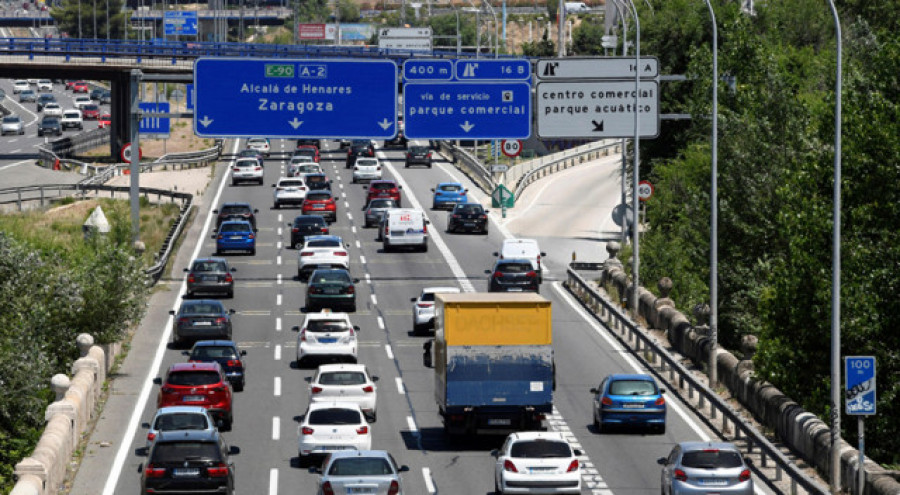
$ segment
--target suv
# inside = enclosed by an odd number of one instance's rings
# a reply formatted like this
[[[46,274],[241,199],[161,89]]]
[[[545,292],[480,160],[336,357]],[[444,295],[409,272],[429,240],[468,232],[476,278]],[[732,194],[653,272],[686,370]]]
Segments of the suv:
[[[240,182],[248,181],[255,182],[262,186],[264,179],[264,170],[262,165],[257,159],[245,157],[236,160],[232,169],[232,185],[236,185]]]
[[[183,355],[188,356],[190,362],[216,362],[222,367],[228,380],[237,392],[243,391],[246,377],[245,368],[242,357],[247,355],[247,350],[239,350],[237,344],[230,340],[204,340],[196,342],[190,351],[182,351]]]
[[[537,282],[542,284],[542,271],[541,258],[546,256],[546,253],[541,251],[536,239],[512,238],[503,240],[500,251],[493,254],[501,259],[521,258],[526,259],[531,263],[533,269],[537,275]]]
[[[401,207],[401,195],[400,190],[402,187],[392,180],[375,180],[370,182],[368,186],[363,186],[367,191],[365,203],[367,206],[371,200],[381,198],[393,199],[397,203],[397,207]]]
[[[296,149],[293,153],[293,156],[302,156],[309,157],[312,162],[319,163],[320,161],[320,152],[317,146],[313,145],[298,145]]]
[[[248,139],[247,144],[247,148],[254,149],[260,152],[267,157],[270,155],[270,144],[267,138],[256,137]]]
[[[510,291],[515,292],[530,291],[539,292],[539,287],[538,276],[528,259],[500,259],[495,262],[494,267],[490,270],[485,271],[489,274],[488,281],[488,292],[505,292]]]
[[[216,362],[175,363],[169,367],[164,380],[158,377],[153,380],[154,384],[161,385],[157,400],[157,408],[180,405],[190,405],[203,407],[209,411],[212,417],[221,422],[223,429],[230,430],[233,421],[232,408],[232,390],[221,366]]]
[[[240,448],[228,446],[218,431],[197,430],[199,431],[162,431],[150,448],[138,449],[137,453],[148,457],[146,466],[142,463],[138,468],[141,478],[141,494],[186,492],[211,493],[232,495],[234,491],[234,465],[230,456],[239,454]]]
[[[37,127],[37,135],[40,136],[52,135],[59,136],[62,134],[62,129],[60,123],[59,118],[54,116],[44,116],[41,120]]]
[[[233,267],[229,269],[227,261],[222,258],[201,258],[193,261],[190,268],[185,268],[184,271],[188,273],[186,295],[188,297],[192,297],[199,292],[206,292],[220,294],[225,294],[226,297],[232,298],[234,294],[234,280],[231,273],[237,270]]]
[[[217,430],[217,425],[206,409],[196,406],[171,406],[158,409],[152,421],[148,423],[142,423],[142,427],[148,430],[146,441],[146,447],[150,448],[159,434],[165,431],[206,430],[213,431]]]
[[[424,165],[431,169],[432,165],[432,153],[427,146],[412,146],[407,150],[405,167],[407,168],[413,165]]]
[[[301,249],[305,241],[306,237],[314,235],[325,235],[329,234],[328,224],[322,216],[318,215],[300,215],[295,217],[292,223],[286,225],[291,228],[290,233],[290,245],[297,249]]]
[[[346,168],[351,168],[355,163],[357,157],[375,157],[375,149],[370,140],[354,140],[348,150],[346,164]]]
[[[302,176],[306,184],[310,191],[317,190],[324,190],[331,191],[331,181],[326,174],[319,172],[307,173]]]
[[[60,122],[63,129],[74,128],[81,130],[83,129],[83,121],[81,111],[76,109],[71,109],[63,111],[62,118]]]
[[[254,229],[256,228],[256,221],[255,214],[259,212],[248,203],[230,202],[232,203],[224,203],[220,209],[212,211],[217,214],[216,226],[218,228],[225,220],[240,220],[249,221]]]
[[[277,209],[286,204],[302,205],[307,195],[307,187],[304,181],[301,177],[281,177],[277,183],[272,185],[274,189],[273,194],[273,207]]]

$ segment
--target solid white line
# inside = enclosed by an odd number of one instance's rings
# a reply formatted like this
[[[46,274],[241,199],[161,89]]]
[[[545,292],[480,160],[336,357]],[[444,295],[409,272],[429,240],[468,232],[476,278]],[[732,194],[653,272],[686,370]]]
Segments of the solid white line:
[[[131,441],[134,437],[141,419],[141,415],[147,403],[151,389],[156,388],[150,378],[157,375],[170,338],[172,323],[174,317],[170,315],[165,324],[163,332],[147,376],[136,401],[130,418],[121,441],[103,489],[103,495],[113,495],[126,459],[130,453]],[[218,204],[225,185],[228,181],[229,174],[226,172],[223,177],[215,196],[212,204]],[[171,309],[178,311],[179,301],[186,291],[186,275],[182,282],[178,297]],[[213,217],[211,209],[200,232],[204,233],[208,231]],[[198,242],[190,259],[197,258],[203,246],[203,242]],[[236,154],[239,140],[235,140],[231,155]]]
[[[392,347],[388,344],[387,344],[383,347],[385,347],[385,351],[388,358],[388,359],[393,360],[394,358],[394,354],[392,350]]]
[[[399,376],[395,378],[397,388],[400,395],[405,395],[405,388],[402,380]]]
[[[373,305],[377,305],[377,298],[375,294],[371,294],[370,296]]]
[[[382,316],[378,316],[377,319],[378,325],[381,330],[384,330],[385,328],[385,324],[384,320]]]
[[[275,330],[277,331],[281,331],[282,329],[282,319],[281,317],[277,317],[276,320]]]
[[[279,293],[276,297],[276,305],[280,305],[279,306],[282,304],[282,295],[280,294]]]
[[[282,278],[282,274],[277,274],[276,281],[279,285],[283,283]]]
[[[280,419],[278,416],[274,416],[272,423],[272,439],[277,442],[280,438]]]
[[[273,468],[270,470],[269,483],[269,490],[268,495],[277,495],[278,491],[278,477],[279,473],[277,468]]]
[[[282,350],[281,345],[276,345],[274,351],[274,360],[278,361],[282,359],[281,358]]]
[[[282,258],[279,254],[276,259],[276,263],[277,265],[281,265],[282,263]]]
[[[430,468],[426,467],[422,467],[422,473],[427,490],[429,494],[436,494],[436,488],[433,481]]]
[[[0,170],[4,170],[8,168],[11,168],[27,164],[33,163],[35,161],[28,159],[30,160],[25,160],[1,166],[0,165]]]
[[[418,436],[419,432],[416,424],[413,417],[411,416],[407,416],[407,421],[409,429],[409,430],[414,436]]]
[[[366,260],[365,256],[361,255],[360,256],[360,263],[365,264],[366,264]]]
[[[273,396],[277,397],[281,396],[281,386],[282,384],[281,377],[274,377],[273,392]]]

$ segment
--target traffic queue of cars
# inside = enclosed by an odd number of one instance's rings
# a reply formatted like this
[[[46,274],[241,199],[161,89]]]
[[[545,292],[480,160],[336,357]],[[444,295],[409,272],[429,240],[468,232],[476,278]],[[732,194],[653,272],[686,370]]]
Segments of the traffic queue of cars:
[[[38,119],[36,125],[36,133],[37,137],[52,136],[62,136],[63,132],[70,129],[80,131],[84,129],[86,120],[98,120],[98,127],[108,127],[110,119],[110,110],[104,110],[101,105],[110,103],[110,91],[100,87],[91,90],[87,82],[70,80],[56,86],[50,79],[24,79],[13,81],[13,93],[17,95],[19,103],[34,103]],[[11,114],[4,117],[2,123],[2,134],[24,135],[26,125],[20,115]],[[55,91],[72,91],[72,107],[66,108],[59,102]]]

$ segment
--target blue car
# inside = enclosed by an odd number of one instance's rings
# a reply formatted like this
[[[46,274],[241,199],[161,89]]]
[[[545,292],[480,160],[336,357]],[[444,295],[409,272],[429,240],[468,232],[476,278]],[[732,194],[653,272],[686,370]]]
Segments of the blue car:
[[[593,424],[598,433],[602,433],[610,426],[636,426],[654,429],[661,434],[665,432],[666,424],[666,402],[663,396],[664,389],[659,388],[651,376],[643,374],[613,374],[606,377],[598,387],[590,390],[593,395]]]
[[[434,193],[433,200],[432,209],[447,208],[452,209],[457,203],[468,203],[467,191],[462,184],[454,182],[449,183],[439,183],[435,188],[430,189]]]
[[[256,253],[256,231],[248,221],[225,221],[219,227],[216,235],[214,236],[216,240],[216,256],[225,251],[246,251],[253,255]]]

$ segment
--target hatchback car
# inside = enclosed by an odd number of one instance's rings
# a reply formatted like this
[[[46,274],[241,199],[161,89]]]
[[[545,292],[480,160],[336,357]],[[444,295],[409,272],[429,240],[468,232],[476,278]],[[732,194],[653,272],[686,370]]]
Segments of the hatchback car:
[[[743,457],[741,453],[734,444],[721,442],[714,443],[706,442],[683,442],[676,445],[667,456],[656,460],[662,466],[661,477],[661,494],[666,495],[696,495],[712,493],[732,495],[750,495],[754,493],[754,486],[750,469],[751,461]]]
[[[226,221],[219,226],[217,233],[213,236],[216,240],[216,254],[218,255],[226,251],[245,251],[252,255],[256,255],[256,231],[248,221]]]
[[[231,273],[238,270],[234,267],[229,267],[226,259],[220,258],[201,258],[193,261],[190,267],[183,270],[188,273],[187,282],[186,297],[192,297],[197,293],[206,293],[223,294],[230,299],[234,294],[234,280]]]
[[[665,390],[659,387],[651,376],[643,374],[615,374],[605,377],[597,388],[592,388],[591,392],[594,396],[592,401],[593,423],[598,432],[603,432],[611,426],[628,426],[632,425],[654,429],[660,433],[664,433],[666,428],[666,402],[663,396]]]
[[[371,375],[365,365],[359,364],[326,364],[318,367],[314,376],[308,379],[310,383],[309,387],[310,401],[315,402],[337,401],[354,403],[358,405],[369,421],[374,422],[377,418],[377,387],[375,383],[380,378]]]
[[[37,127],[37,136],[62,136],[62,129],[59,118],[54,116],[46,116],[42,118]]]
[[[399,204],[392,199],[383,198],[381,199],[374,199],[369,202],[365,212],[364,226],[367,228],[373,226],[380,226],[387,210],[395,208],[399,208]]]
[[[340,198],[333,196],[331,192],[327,190],[318,190],[316,191],[308,191],[301,206],[301,210],[304,215],[319,215],[329,222],[336,222],[337,218],[337,204],[336,199]]]
[[[314,235],[325,235],[329,234],[329,230],[328,225],[324,218],[318,215],[302,215],[295,217],[293,221],[287,224],[290,229],[290,245],[297,249],[301,249],[305,241],[306,237]]]
[[[581,494],[581,471],[578,456],[583,455],[582,451],[573,449],[561,432],[541,432],[519,432],[510,434],[501,448],[492,452],[495,459],[494,481],[496,493],[504,494],[511,493],[526,493]]]
[[[84,81],[74,81],[71,87],[74,93],[89,93],[89,88],[88,84]]]
[[[173,340],[176,345],[186,340],[219,339],[231,340],[232,328],[231,316],[235,310],[226,310],[223,304],[217,300],[183,300],[178,311],[170,310],[169,314],[175,316],[173,324]]]
[[[39,92],[52,92],[53,88],[53,82],[49,79],[40,79],[37,84],[37,88]]]
[[[239,350],[236,343],[230,340],[203,340],[195,343],[190,351],[183,351],[183,355],[188,356],[190,362],[217,362],[222,368],[226,377],[236,392],[243,391],[246,380],[245,366],[242,358],[247,354],[246,350]]]
[[[291,162],[288,167],[288,177],[304,177],[308,174],[315,173],[323,173],[322,167],[319,163],[308,161],[308,157],[293,157]]]
[[[371,182],[368,186],[363,186],[367,191],[365,202],[367,206],[372,200],[381,198],[392,199],[397,203],[399,208],[401,205],[401,191],[402,187],[392,180],[376,180]]]
[[[390,454],[385,451],[374,451],[368,450],[352,451],[339,451],[328,454],[320,467],[309,467],[310,472],[321,475],[318,481],[318,493],[325,494],[351,494],[362,493],[376,495],[403,495],[403,481],[401,477],[401,473],[410,471],[407,465],[399,466]]]
[[[42,93],[37,96],[36,105],[36,110],[39,112],[43,111],[45,106],[50,103],[57,103],[57,100],[54,94],[48,93]]]
[[[382,180],[382,167],[377,158],[360,157],[356,161],[353,167],[352,178],[352,182],[356,183],[364,181],[378,180]]]
[[[142,427],[148,430],[146,441],[146,447],[150,447],[161,432],[174,431],[217,431],[217,424],[207,409],[197,406],[171,406],[158,409],[150,423],[142,423]]]
[[[255,182],[259,185],[262,185],[264,181],[264,169],[261,162],[254,158],[245,157],[237,159],[232,167],[231,184],[236,185],[242,182]]]
[[[410,298],[413,303],[413,334],[418,335],[422,334],[427,330],[434,327],[435,307],[434,309],[435,294],[440,293],[460,293],[460,289],[456,287],[425,287],[417,298]]]
[[[100,87],[97,88],[93,88],[89,93],[90,100],[99,101],[101,94],[105,91],[107,91],[103,88],[99,88]]]
[[[528,291],[539,292],[539,287],[538,276],[527,259],[502,259],[496,261],[493,268],[485,272],[489,274],[488,281],[488,292],[519,292]]]
[[[294,156],[304,156],[310,158],[312,162],[319,163],[320,161],[320,155],[319,148],[314,145],[302,144],[304,145],[298,145],[296,149],[293,153]]]
[[[454,206],[447,218],[447,232],[451,233],[458,232],[475,232],[488,235],[488,216],[489,210],[484,210],[481,204],[473,203],[459,203]]]
[[[309,278],[306,293],[306,312],[315,311],[322,308],[344,308],[348,311],[356,312],[356,296],[355,285],[360,280],[352,278],[346,269],[316,269]]]
[[[100,114],[100,107],[95,104],[86,104],[81,107],[83,119],[88,120],[99,120]]]
[[[180,405],[189,405],[203,407],[208,410],[213,418],[222,423],[222,429],[230,430],[233,421],[232,406],[232,390],[220,365],[214,362],[206,363],[178,363],[170,366],[164,379],[158,377],[154,379],[154,384],[161,385],[157,400],[157,408]]]
[[[19,92],[19,103],[30,102],[35,103],[37,100],[37,95],[34,90],[30,89],[26,89]]]
[[[277,209],[284,205],[302,205],[308,192],[308,189],[304,181],[301,177],[281,177],[276,184],[273,184],[273,207]]]
[[[346,162],[346,168],[350,168],[354,165],[357,158],[360,157],[375,157],[375,152],[374,145],[369,140],[353,140],[348,150]]]
[[[257,227],[255,214],[259,211],[253,208],[249,203],[237,202],[232,202],[228,203],[224,203],[221,208],[213,211],[217,215],[216,224],[217,229],[224,221],[231,220],[242,220],[250,222],[254,229]]]
[[[76,109],[83,110],[83,107],[93,104],[92,100],[87,96],[76,96],[73,100],[73,105]]]
[[[229,447],[218,431],[174,431],[161,433],[150,449],[141,449],[139,453],[148,456],[147,464],[138,465],[138,471],[141,475],[141,494],[176,493],[212,493],[230,495],[234,494],[234,465],[230,457],[241,452],[237,447]]]
[[[99,118],[97,127],[102,129],[103,128],[107,128],[111,126],[111,122],[112,118],[110,113],[103,113]]]
[[[254,158],[258,160],[258,162],[264,166],[264,156],[259,150],[251,148],[245,148],[239,152],[237,158]]]
[[[331,185],[332,181],[328,178],[326,174],[319,172],[315,172],[311,173],[306,173],[302,174],[303,179],[310,191],[319,190],[331,191]]]
[[[263,154],[267,158],[270,154],[270,143],[268,139],[259,137],[249,138],[247,142],[247,147],[253,149],[257,150]]]
[[[307,280],[310,274],[317,269],[324,268],[341,268],[349,271],[349,246],[344,243],[341,237],[330,235],[317,235],[315,236],[307,236],[298,256],[298,278],[302,281]]]
[[[432,209],[446,208],[448,207],[452,209],[456,204],[462,203],[466,203],[468,200],[467,194],[468,190],[463,187],[461,183],[439,183],[436,187],[431,189],[433,196]]]
[[[405,167],[407,168],[414,165],[422,165],[432,168],[432,152],[427,146],[411,146],[407,151],[406,156]]]
[[[320,458],[329,453],[348,450],[371,450],[371,430],[359,406],[353,403],[343,402],[311,402],[298,428],[298,452],[301,465],[309,464],[313,458]]]
[[[4,135],[11,134],[24,135],[25,130],[23,121],[21,119],[18,115],[8,115],[3,117],[2,122],[0,125],[0,134]]]
[[[356,363],[358,347],[357,334],[359,327],[351,324],[348,313],[334,313],[329,310],[315,313],[308,313],[302,326],[291,329],[298,332],[297,345],[297,366],[303,365],[306,360],[325,358]]]

